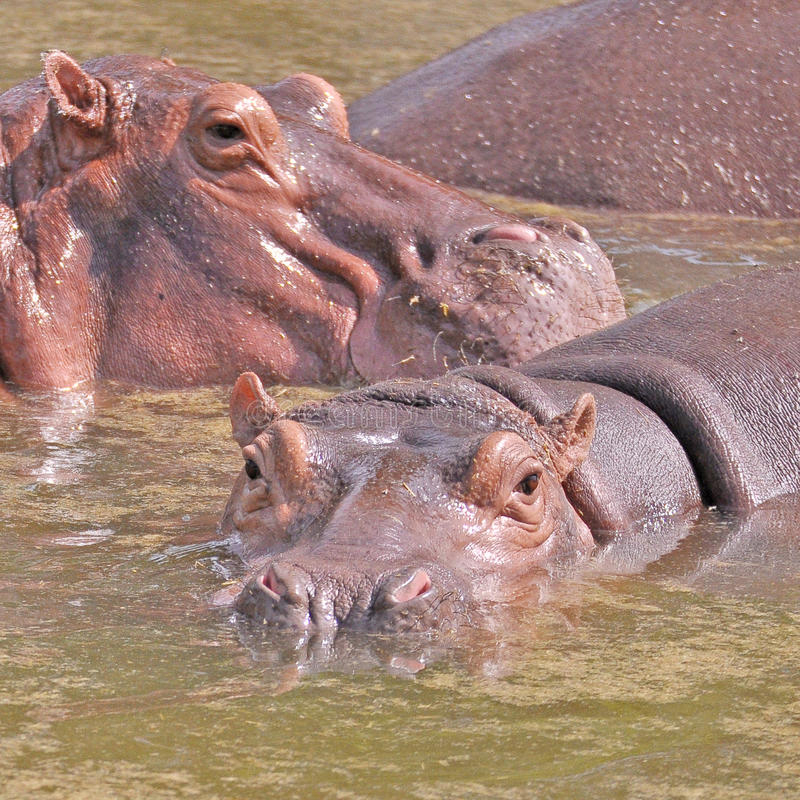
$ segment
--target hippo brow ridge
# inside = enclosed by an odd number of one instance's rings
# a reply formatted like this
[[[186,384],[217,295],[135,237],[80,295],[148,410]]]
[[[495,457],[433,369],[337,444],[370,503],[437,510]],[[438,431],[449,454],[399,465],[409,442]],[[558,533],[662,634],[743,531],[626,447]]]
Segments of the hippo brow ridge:
[[[472,374],[470,370],[480,368],[462,368],[439,380],[421,381],[389,381],[344,393],[320,402],[305,403],[287,412],[285,418],[309,424],[321,424],[341,422],[355,426],[359,417],[348,412],[363,410],[365,403],[383,403],[408,409],[412,412],[403,422],[413,417],[413,409],[441,409],[447,413],[447,420],[464,426],[483,417],[486,430],[506,430],[517,434],[536,449],[542,450],[542,459],[550,461],[547,449],[550,440],[533,415],[525,408],[526,400],[521,397],[507,396],[500,388],[495,388],[480,380],[480,373]],[[513,375],[513,370],[502,368],[491,368]]]

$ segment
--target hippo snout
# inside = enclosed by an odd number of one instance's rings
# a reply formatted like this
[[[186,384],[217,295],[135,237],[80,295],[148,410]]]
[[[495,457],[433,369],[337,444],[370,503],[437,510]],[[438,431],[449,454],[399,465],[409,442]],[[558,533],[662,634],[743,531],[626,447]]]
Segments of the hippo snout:
[[[248,582],[235,601],[236,610],[249,618],[282,628],[301,629],[319,629],[346,628],[385,633],[391,632],[439,630],[455,627],[455,618],[464,611],[464,594],[450,585],[445,577],[432,577],[434,570],[422,567],[405,567],[387,572],[377,577],[315,575],[294,564],[275,562]]]

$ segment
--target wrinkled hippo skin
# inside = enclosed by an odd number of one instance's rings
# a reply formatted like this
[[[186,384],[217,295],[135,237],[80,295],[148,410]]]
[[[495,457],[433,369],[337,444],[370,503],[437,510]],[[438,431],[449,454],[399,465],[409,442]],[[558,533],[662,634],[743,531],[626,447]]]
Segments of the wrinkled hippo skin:
[[[232,381],[243,370],[255,370],[265,381],[302,383],[435,375],[454,365],[489,360],[515,364],[551,345],[623,317],[624,311],[609,262],[579,225],[555,218],[527,224],[351,144],[342,98],[320,78],[301,74],[259,89],[219,81],[169,62],[134,56],[104,57],[81,67],[62,52],[45,55],[43,76],[0,95],[0,377],[22,387],[69,387],[99,378],[169,387]]]
[[[749,273],[681,296],[616,325],[546,352],[516,370],[489,366],[464,367],[436,380],[393,380],[281,413],[252,374],[240,376],[231,399],[231,423],[245,460],[224,515],[221,528],[253,570],[235,604],[241,612],[270,623],[299,628],[344,626],[389,631],[455,626],[488,601],[534,596],[544,577],[582,561],[598,546],[625,546],[627,562],[654,549],[646,534],[655,519],[685,524],[705,503],[740,512],[800,491],[800,266]]]
[[[499,27],[352,104],[349,110],[353,139],[372,149],[451,183],[563,204],[616,207],[642,212],[676,209],[770,217],[800,216],[800,106],[796,101],[800,86],[800,5],[794,0],[589,0],[581,3],[523,16]]]

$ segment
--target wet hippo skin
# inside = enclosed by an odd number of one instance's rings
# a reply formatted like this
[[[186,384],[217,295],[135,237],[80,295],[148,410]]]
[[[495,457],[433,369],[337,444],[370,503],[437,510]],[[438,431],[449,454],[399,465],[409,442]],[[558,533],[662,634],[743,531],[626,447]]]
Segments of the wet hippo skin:
[[[591,0],[520,17],[354,102],[349,109],[353,138],[367,147],[451,183],[562,204],[616,207],[641,212],[677,209],[771,217],[794,217],[800,215],[800,104],[796,101],[800,88],[800,4],[792,0]]]
[[[335,90],[319,77],[298,74],[272,86],[255,88],[217,81],[199,72],[141,56],[109,56],[80,66],[62,52],[45,55],[43,76],[5,92],[0,103],[0,378],[23,388],[67,388],[99,378],[168,387],[232,381],[242,370],[254,370],[266,381],[304,383],[372,380],[396,375],[429,376],[466,362],[518,363],[545,348],[625,316],[609,262],[581,227],[566,220],[546,219],[528,224],[351,144],[344,105]]]
[[[293,627],[353,626],[388,631],[454,625],[482,603],[529,592],[543,574],[584,559],[597,546],[629,540],[627,562],[654,549],[643,531],[652,520],[685,520],[705,504],[739,512],[800,492],[800,265],[757,271],[680,296],[611,327],[556,347],[516,369],[488,366],[465,367],[429,381],[395,380],[303,405],[283,415],[252,373],[239,377],[231,399],[231,422],[245,461],[225,511],[221,527],[254,572],[236,601],[239,611],[268,622]]]

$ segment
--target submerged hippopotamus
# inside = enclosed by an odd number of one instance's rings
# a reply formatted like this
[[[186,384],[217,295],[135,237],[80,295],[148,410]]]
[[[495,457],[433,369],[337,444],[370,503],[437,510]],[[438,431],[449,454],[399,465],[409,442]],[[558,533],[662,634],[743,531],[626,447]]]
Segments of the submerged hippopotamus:
[[[800,104],[796,101],[800,88],[800,2],[788,0],[588,0],[517,18],[353,103],[349,110],[353,138],[369,148],[452,183],[564,204],[617,207],[642,212],[677,209],[774,217],[800,216]]]
[[[487,601],[508,600],[529,594],[539,580],[584,559],[599,546],[651,552],[652,520],[687,520],[705,504],[741,511],[800,489],[800,266],[752,273],[680,296],[624,322],[553,349],[515,370],[489,366],[466,367],[430,381],[394,380],[304,405],[282,415],[251,373],[239,377],[231,397],[231,421],[245,461],[223,516],[222,527],[253,571],[235,602],[240,612],[273,623],[301,628],[345,626],[385,631],[451,626]]]
[[[231,380],[251,368],[266,380],[300,383],[437,374],[454,365],[488,360],[514,364],[549,346],[621,318],[625,314],[609,262],[582,228],[566,220],[548,219],[528,224],[351,144],[342,98],[320,78],[301,74],[260,89],[215,80],[167,61],[134,56],[105,57],[80,66],[62,52],[45,55],[43,76],[0,95],[0,378],[23,387],[68,387],[97,377],[169,387]]]

